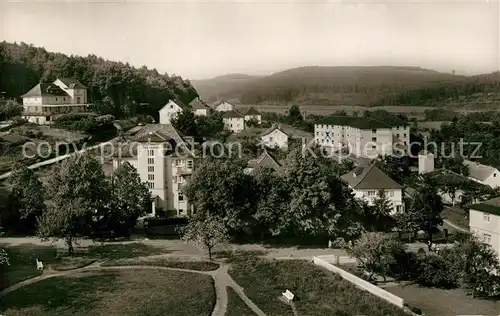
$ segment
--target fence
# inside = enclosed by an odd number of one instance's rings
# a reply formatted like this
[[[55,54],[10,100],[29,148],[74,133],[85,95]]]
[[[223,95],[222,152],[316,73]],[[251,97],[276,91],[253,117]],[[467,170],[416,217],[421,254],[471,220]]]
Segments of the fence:
[[[313,262],[317,265],[323,267],[332,272],[339,275],[346,280],[354,284],[358,287],[369,292],[374,295],[387,301],[401,308],[404,308],[404,303],[403,299],[391,293],[376,286],[371,283],[360,278],[330,263],[325,260],[326,258],[322,256],[318,257],[313,257]]]

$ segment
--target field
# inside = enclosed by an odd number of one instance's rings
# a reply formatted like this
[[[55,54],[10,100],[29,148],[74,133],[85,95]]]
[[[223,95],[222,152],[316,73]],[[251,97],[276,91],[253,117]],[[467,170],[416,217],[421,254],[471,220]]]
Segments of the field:
[[[419,120],[424,119],[424,112],[427,110],[435,110],[435,107],[415,106],[384,106],[376,107],[354,106],[317,105],[300,105],[301,110],[307,115],[311,114],[322,115],[329,115],[339,111],[345,111],[349,114],[356,112],[360,114],[367,110],[371,111],[380,110],[384,110],[396,114],[404,114],[411,118],[415,118]],[[290,106],[282,105],[262,105],[264,104],[252,105],[247,104],[245,105],[237,105],[236,109],[243,109],[253,107],[262,112],[272,112],[285,114]],[[469,113],[486,111],[489,109],[463,109],[461,108],[456,110],[461,113]],[[454,110],[453,108],[449,108],[449,110]],[[497,107],[495,110],[500,110]]]
[[[215,304],[215,295],[213,280],[210,276],[174,271],[146,270],[133,270],[78,273],[67,277],[55,277],[43,280],[21,288],[6,295],[0,302],[0,314],[12,316],[99,316],[103,315],[112,316],[130,316],[134,315],[159,316],[182,316],[180,315],[206,316],[210,315]]]
[[[372,295],[357,288],[352,284],[338,276],[331,273],[309,262],[296,260],[274,261],[252,258],[240,258],[235,260],[229,271],[230,274],[237,283],[244,288],[246,295],[269,316],[293,315],[291,307],[280,300],[281,293],[288,289],[296,295],[295,306],[298,315],[318,316],[329,315],[363,315],[380,316],[384,315],[401,316],[406,315],[404,311]]]
[[[403,298],[410,306],[414,306],[420,308],[425,315],[436,316],[477,315],[500,315],[500,301],[474,299],[464,293],[461,289],[445,290],[421,287],[416,285],[406,285],[404,286],[385,287],[384,289]]]

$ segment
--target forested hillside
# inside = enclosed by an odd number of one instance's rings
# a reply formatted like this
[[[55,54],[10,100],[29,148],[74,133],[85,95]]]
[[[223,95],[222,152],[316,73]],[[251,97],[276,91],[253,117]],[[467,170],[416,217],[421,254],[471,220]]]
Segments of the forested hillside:
[[[192,80],[191,82],[194,87],[201,97],[209,103],[215,102],[215,101],[223,99],[232,99],[230,98],[224,98],[224,96],[234,90],[239,89],[252,82],[262,77],[259,76],[254,76],[243,74],[229,74],[216,77],[210,79],[196,80]]]
[[[415,67],[403,67],[382,66],[378,67],[303,67],[291,69],[247,82],[224,93],[219,93],[224,89],[220,86],[216,89],[220,99],[239,98],[243,104],[276,104],[295,103],[302,104],[361,105],[441,105],[458,101],[463,102],[479,100],[486,102],[495,101],[496,93],[500,91],[497,73],[493,74],[470,77],[448,74]],[[204,91],[205,96],[210,93]]]
[[[59,53],[47,52],[44,48],[36,47],[22,43],[16,44],[1,42],[0,47],[0,91],[4,92],[6,98],[16,98],[25,93],[39,82],[51,82],[58,77],[74,77],[88,87],[89,100],[95,104],[95,110],[104,114],[112,114],[116,117],[125,117],[136,114],[149,114],[156,115],[159,108],[165,104],[171,98],[179,99],[183,102],[188,103],[198,95],[188,80],[184,80],[179,76],[170,76],[166,74],[161,74],[155,69],[149,69],[144,66],[138,69],[124,63],[105,60],[94,55],[88,55],[87,57],[69,56]]]

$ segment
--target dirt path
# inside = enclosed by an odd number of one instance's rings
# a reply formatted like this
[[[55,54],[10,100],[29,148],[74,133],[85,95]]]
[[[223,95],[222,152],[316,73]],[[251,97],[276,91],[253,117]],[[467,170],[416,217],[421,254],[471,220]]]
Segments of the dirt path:
[[[255,314],[259,316],[266,316],[264,312],[257,307],[246,295],[243,290],[231,277],[228,273],[229,265],[225,264],[221,264],[217,270],[213,271],[202,271],[186,269],[157,266],[138,265],[122,266],[102,266],[102,262],[98,262],[81,268],[65,271],[45,270],[41,276],[35,277],[15,284],[1,291],[0,292],[0,298],[24,286],[32,284],[49,278],[65,276],[82,272],[105,270],[141,269],[167,270],[210,275],[214,279],[214,283],[216,295],[216,302],[211,316],[225,316],[227,310],[228,302],[227,287],[232,287],[240,297]]]

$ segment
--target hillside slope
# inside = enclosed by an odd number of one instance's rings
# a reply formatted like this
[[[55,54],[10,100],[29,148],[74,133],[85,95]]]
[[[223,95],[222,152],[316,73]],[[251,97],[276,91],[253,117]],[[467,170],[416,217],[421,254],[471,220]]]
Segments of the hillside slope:
[[[125,63],[109,61],[91,54],[85,57],[77,56],[69,56],[59,53],[48,52],[43,48],[25,44],[13,44],[5,42],[0,42],[0,90],[9,98],[18,98],[40,82],[53,82],[57,77],[62,78],[74,77],[88,88],[89,100],[97,106],[94,110],[119,116],[128,116],[136,113],[156,115],[159,108],[167,103],[169,99],[179,99],[186,103],[194,99],[198,94],[188,81],[178,76],[170,76],[158,73],[157,69],[149,69],[144,66],[140,68],[135,68]],[[142,104],[149,104],[149,106],[139,106]]]
[[[222,98],[233,90],[237,90],[254,81],[261,78],[261,76],[255,76],[243,74],[229,74],[216,77],[210,79],[196,80],[191,80],[191,83],[201,97],[209,103],[213,102]]]
[[[343,105],[438,105],[433,103],[443,102],[453,100],[460,100],[460,96],[499,91],[498,86],[498,75],[468,77],[437,72],[432,70],[412,67],[373,66],[375,67],[303,67],[286,70],[268,76],[247,81],[237,87],[232,87],[221,93],[224,89],[219,86],[219,99],[239,98],[243,104],[286,104],[284,103]]]

